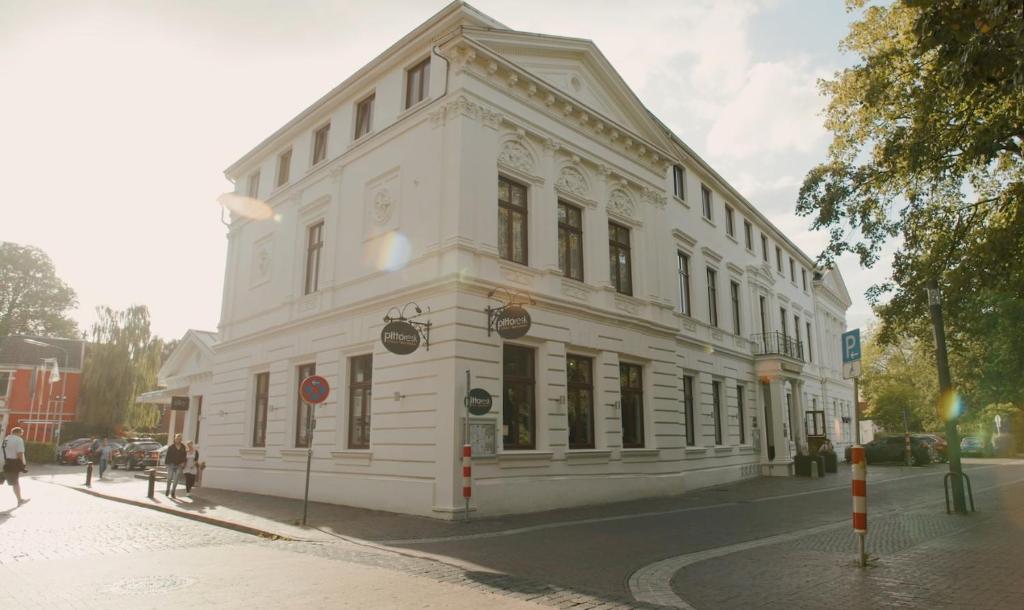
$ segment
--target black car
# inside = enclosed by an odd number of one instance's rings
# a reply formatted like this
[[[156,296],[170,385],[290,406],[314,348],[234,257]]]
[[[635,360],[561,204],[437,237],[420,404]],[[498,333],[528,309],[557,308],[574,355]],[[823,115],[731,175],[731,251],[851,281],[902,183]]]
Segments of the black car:
[[[115,468],[123,467],[128,470],[133,470],[137,468],[143,468],[147,466],[155,466],[156,464],[150,455],[152,451],[160,448],[161,444],[151,441],[140,441],[129,443],[115,452],[112,458],[112,467]]]
[[[868,464],[890,462],[903,462],[905,458],[905,437],[900,435],[878,437],[864,445],[866,460]],[[911,453],[913,464],[917,466],[926,465],[936,460],[936,452],[929,440],[922,435],[911,435]],[[850,461],[851,448],[846,448],[846,461]]]

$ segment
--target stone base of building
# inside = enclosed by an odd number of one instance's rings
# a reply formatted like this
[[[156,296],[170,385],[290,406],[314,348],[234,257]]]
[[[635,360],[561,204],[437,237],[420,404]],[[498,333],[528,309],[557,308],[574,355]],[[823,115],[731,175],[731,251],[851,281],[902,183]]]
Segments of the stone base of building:
[[[762,462],[760,465],[760,471],[761,475],[770,477],[775,476],[779,477],[794,476],[795,472],[795,466],[792,460],[776,461]]]

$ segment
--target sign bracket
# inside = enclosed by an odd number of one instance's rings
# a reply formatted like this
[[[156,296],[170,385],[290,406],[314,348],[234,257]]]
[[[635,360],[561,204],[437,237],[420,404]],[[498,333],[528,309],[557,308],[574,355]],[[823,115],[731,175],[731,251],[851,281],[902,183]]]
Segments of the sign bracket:
[[[524,294],[518,291],[510,291],[504,288],[497,288],[490,291],[486,297],[497,301],[502,304],[498,307],[486,306],[484,310],[488,317],[487,334],[489,338],[495,330],[495,323],[502,314],[514,308],[518,308],[522,305],[534,305],[537,303],[528,294]],[[495,296],[499,291],[504,293],[505,299]]]
[[[424,322],[416,321],[416,318],[431,312],[428,305],[425,312],[416,302],[409,302],[400,308],[396,306],[390,308],[382,320],[387,324],[394,322],[402,322],[411,325],[420,336],[427,351],[429,351],[430,341],[430,330],[433,322],[429,321]],[[415,315],[411,316],[406,316],[406,309],[411,306],[414,308]],[[393,311],[395,315],[391,315]]]

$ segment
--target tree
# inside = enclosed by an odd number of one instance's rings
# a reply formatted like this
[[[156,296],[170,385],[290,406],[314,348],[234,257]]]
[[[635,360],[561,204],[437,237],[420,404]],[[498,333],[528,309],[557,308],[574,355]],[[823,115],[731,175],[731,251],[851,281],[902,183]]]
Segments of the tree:
[[[153,427],[159,418],[159,412],[151,407],[134,403],[138,394],[156,386],[164,341],[151,335],[148,308],[139,304],[123,311],[115,311],[106,306],[97,308],[98,320],[93,326],[83,374],[82,393],[86,421],[113,430],[125,424],[132,428]]]
[[[903,412],[907,412],[910,431],[939,431],[944,426],[936,408],[938,385],[929,346],[915,339],[906,338],[894,344],[884,344],[877,341],[874,333],[869,333],[864,340],[861,385],[863,395],[869,406],[864,416],[888,431],[904,431]]]
[[[894,345],[907,335],[926,342],[930,332],[925,285],[935,279],[943,287],[946,324],[954,375],[965,393],[984,391],[984,395],[971,395],[969,402],[1021,401],[1023,329],[997,321],[1020,318],[1024,292],[1024,37],[1024,4],[1018,0],[898,0],[885,6],[868,6],[867,0],[847,0],[848,9],[864,11],[840,47],[859,55],[859,62],[820,85],[827,98],[826,125],[834,134],[827,161],[809,171],[798,196],[797,213],[813,218],[812,227],[829,231],[829,242],[819,260],[826,267],[846,251],[857,254],[863,267],[874,266],[884,245],[898,238],[891,281],[874,285],[868,292],[881,322],[878,340]],[[968,355],[985,355],[983,371]]]
[[[46,253],[34,246],[23,246],[9,242],[0,242],[0,336],[19,334],[64,337],[77,337],[79,333],[76,323],[65,314],[77,305],[77,297],[75,291],[57,277],[52,261]]]

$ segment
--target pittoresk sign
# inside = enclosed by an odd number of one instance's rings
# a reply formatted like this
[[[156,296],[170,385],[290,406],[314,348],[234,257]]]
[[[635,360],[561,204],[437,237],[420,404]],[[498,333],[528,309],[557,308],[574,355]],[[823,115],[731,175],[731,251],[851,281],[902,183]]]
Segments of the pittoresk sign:
[[[411,324],[405,321],[399,320],[395,320],[386,324],[381,332],[381,342],[388,351],[400,355],[405,355],[410,354],[417,350],[420,344],[420,336],[418,330]]]
[[[494,326],[500,336],[506,339],[515,339],[523,336],[529,332],[532,323],[530,315],[526,310],[514,304],[503,309],[497,316],[494,323]]]

